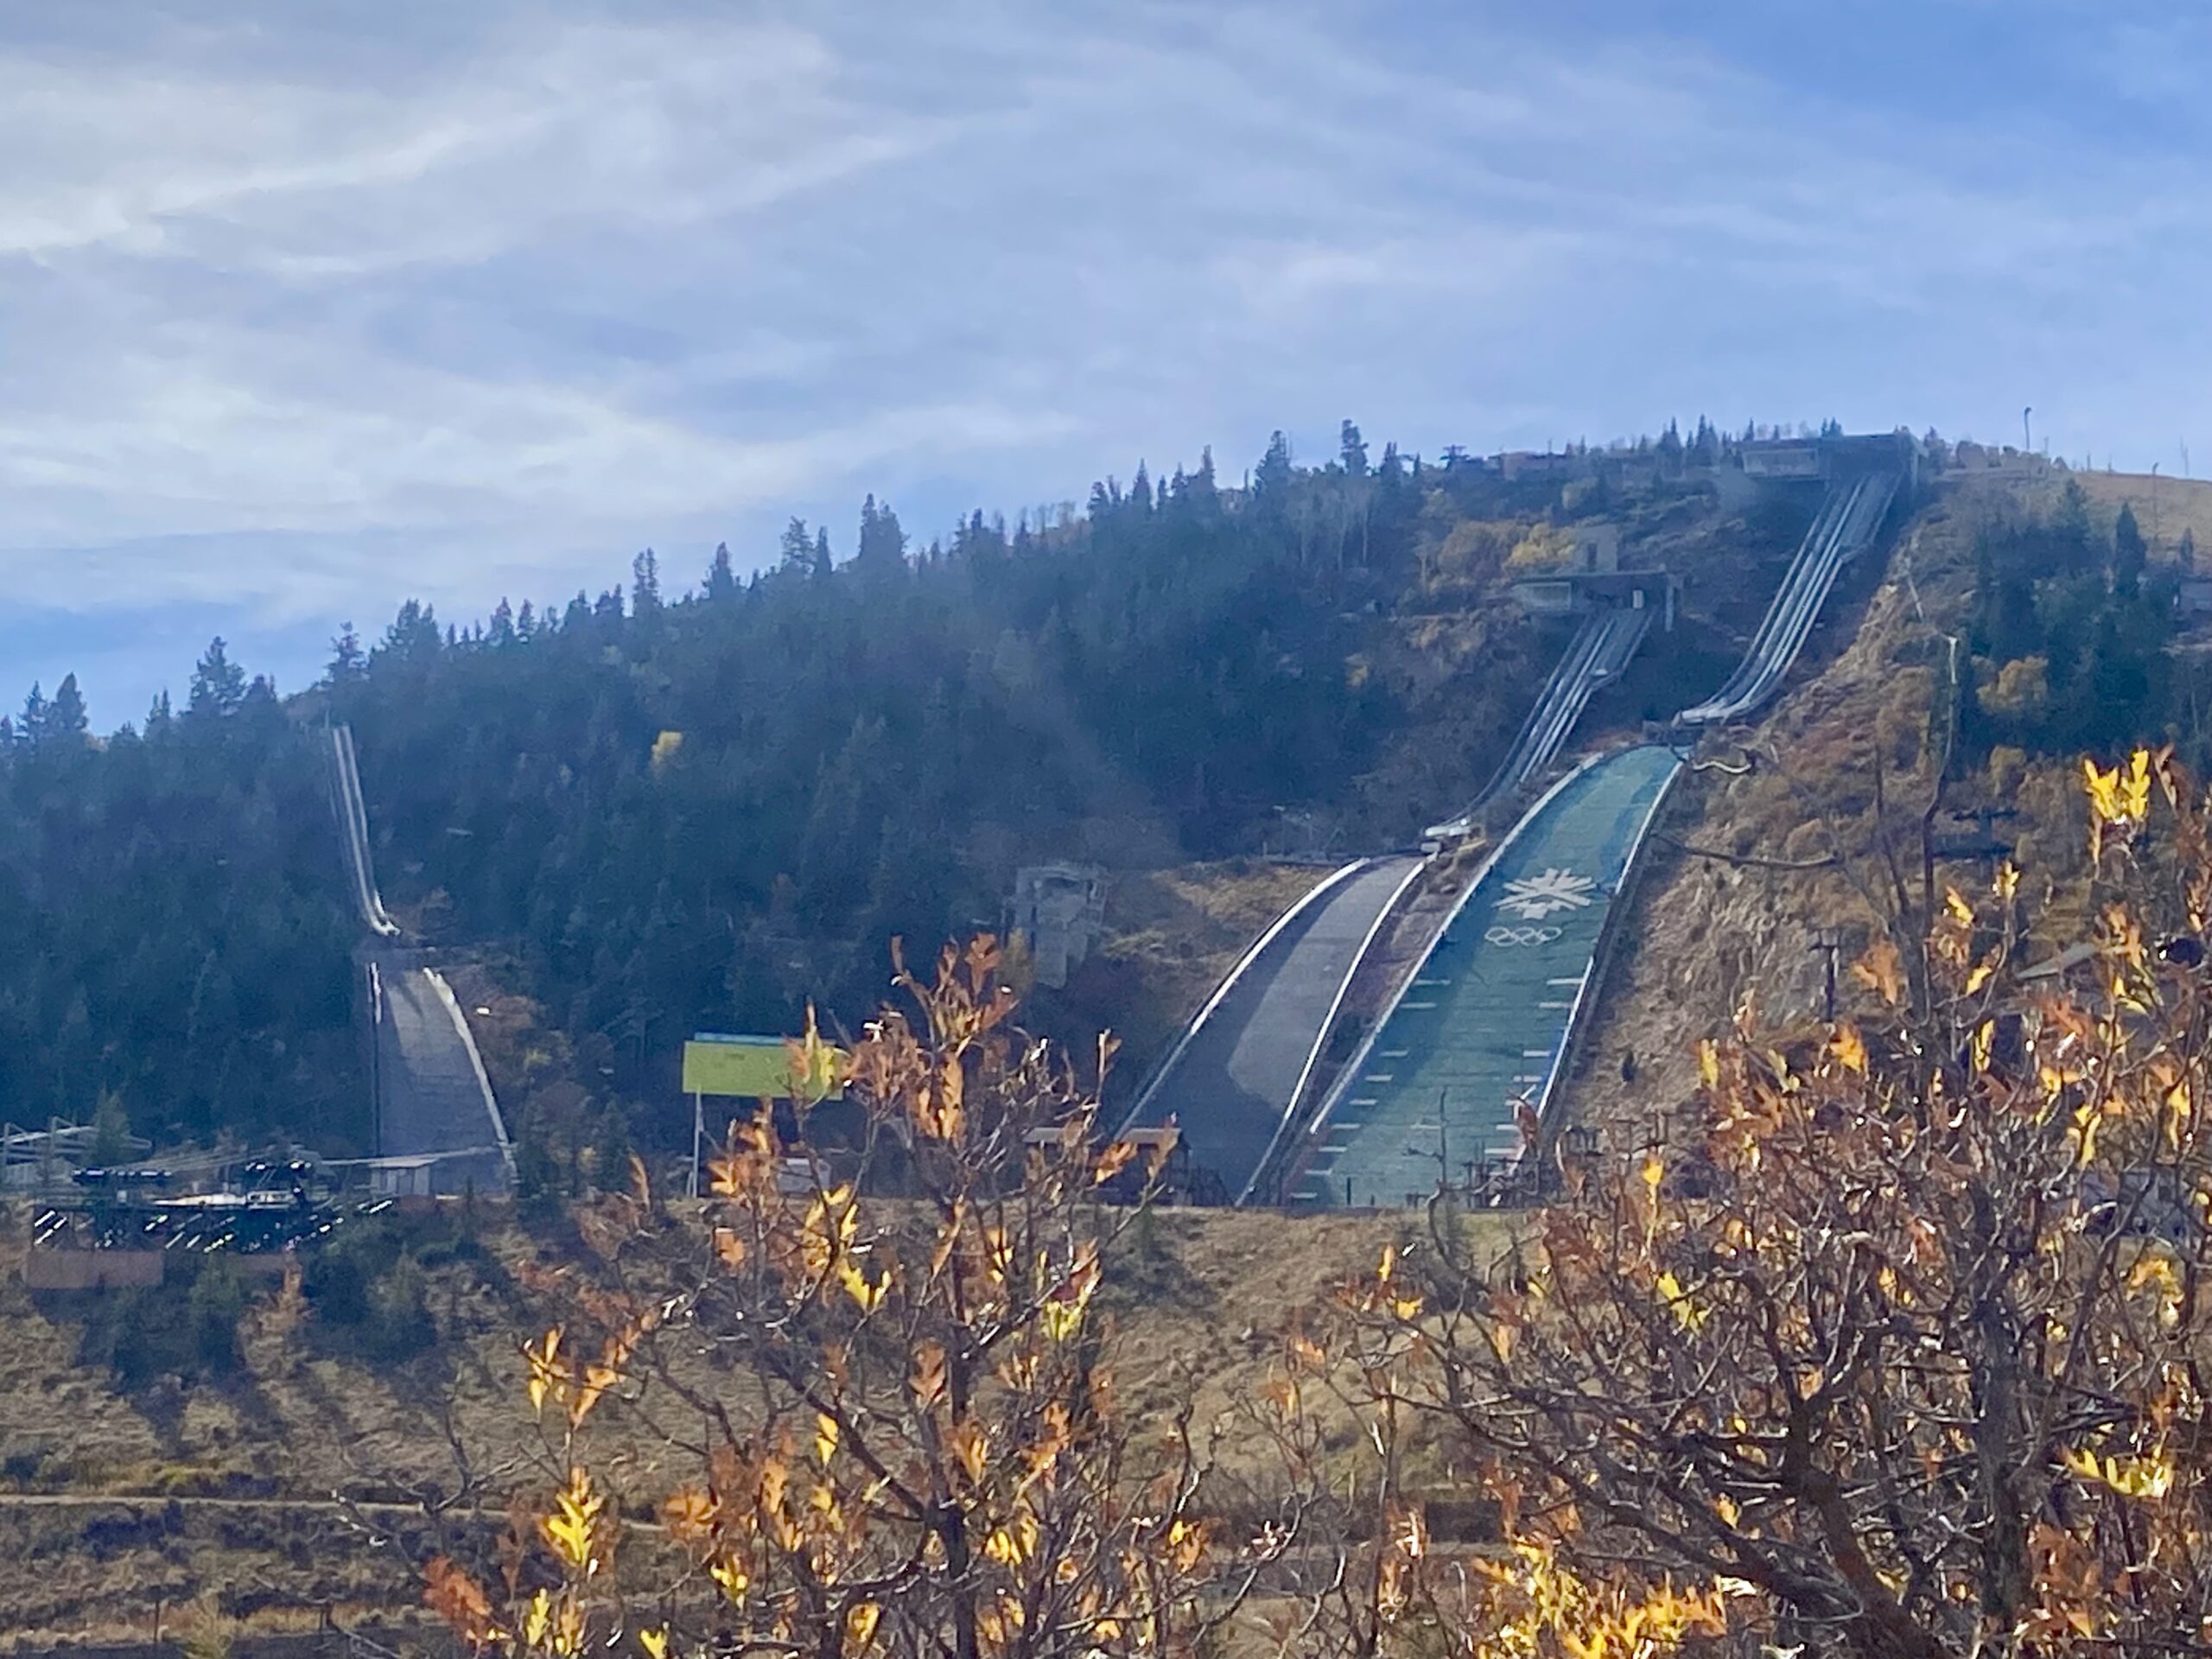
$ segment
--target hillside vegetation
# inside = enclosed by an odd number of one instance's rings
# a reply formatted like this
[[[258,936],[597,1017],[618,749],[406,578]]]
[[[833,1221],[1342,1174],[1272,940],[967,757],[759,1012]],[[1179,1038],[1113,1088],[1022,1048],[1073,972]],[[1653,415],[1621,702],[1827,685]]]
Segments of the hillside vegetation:
[[[19,1285],[20,1235],[0,1234],[0,1556],[37,1567],[0,1582],[0,1625],[18,1645],[41,1637],[122,1637],[146,1631],[158,1604],[182,1625],[199,1597],[220,1592],[224,1610],[257,1629],[308,1628],[327,1605],[346,1624],[419,1611],[422,1565],[435,1549],[489,1540],[511,1496],[538,1478],[515,1463],[513,1444],[526,1370],[517,1344],[561,1309],[567,1277],[592,1257],[564,1225],[531,1232],[486,1217],[480,1225],[448,1217],[365,1224],[295,1288],[262,1287],[235,1299],[182,1286],[113,1298],[29,1296]],[[1173,1414],[1183,1376],[1205,1376],[1201,1409],[1210,1417],[1254,1395],[1268,1373],[1285,1325],[1332,1280],[1357,1274],[1401,1227],[1360,1217],[1301,1225],[1297,1253],[1282,1252],[1279,1217],[1185,1212],[1162,1215],[1116,1258],[1104,1298],[1130,1410],[1154,1421]],[[650,1482],[671,1449],[640,1436],[623,1459]],[[485,1486],[446,1520],[424,1511],[453,1505],[471,1473]]]
[[[1111,1092],[1132,1087],[1227,963],[1319,867],[1408,841],[1481,787],[1565,637],[1507,601],[1510,581],[1568,556],[1582,524],[1618,527],[1629,565],[1669,567],[1685,579],[1681,619],[1592,704],[1582,737],[1666,715],[1726,677],[1802,532],[1808,504],[1778,495],[1727,507],[1707,469],[1726,448],[1710,429],[1542,477],[1380,454],[1348,424],[1337,457],[1301,467],[1278,442],[1239,489],[1198,467],[1098,485],[1084,511],[1008,526],[978,514],[918,549],[889,505],[868,501],[849,558],[819,529],[793,523],[770,566],[745,579],[722,549],[693,582],[641,553],[626,585],[545,606],[524,600],[463,629],[409,601],[372,640],[345,632],[321,683],[286,701],[212,645],[185,704],[103,739],[89,734],[74,680],[31,699],[0,742],[0,926],[30,946],[0,957],[0,1118],[110,1117],[158,1139],[292,1135],[328,1153],[362,1149],[367,1133],[347,977],[346,915],[316,728],[332,716],[354,724],[385,893],[419,939],[474,964],[472,1004],[512,1013],[522,1129],[549,1086],[539,1138],[559,1149],[672,1138],[673,1053],[691,1029],[792,1030],[810,1001],[849,1030],[887,982],[891,947],[1001,927],[1016,869],[1043,859],[1096,862],[1109,876],[1107,937],[1064,988],[1033,988],[1029,1017],[1079,1052],[1107,1026],[1128,1037]],[[1957,483],[1913,537],[1920,586],[1877,600],[1875,615],[1923,605],[1873,671],[1901,789],[1915,730],[1951,730],[1946,808],[1974,772],[1999,797],[2044,760],[2171,735],[2193,763],[2208,760],[2201,655],[2171,650],[2194,496],[2169,480],[2158,511],[2126,480],[2045,475]],[[1789,788],[1772,772],[1743,785],[1770,822],[1731,836],[1768,855],[1814,834]],[[1842,747],[1808,734],[1807,771],[1852,799],[1868,723],[1854,704]],[[1937,710],[1940,632],[1962,639],[1958,706]]]
[[[1016,868],[1047,858],[1097,862],[1116,882],[1108,940],[1064,991],[1038,990],[1031,1017],[1080,1052],[1102,1024],[1130,1029],[1125,1088],[1301,874],[1268,874],[1254,855],[1287,852],[1319,862],[1404,842],[1487,779],[1565,635],[1504,602],[1510,576],[1565,557],[1577,524],[1604,518],[1624,531],[1628,559],[1705,572],[1704,601],[1591,715],[1630,721],[1672,707],[1673,684],[1725,673],[1745,586],[1768,582],[1802,526],[1796,508],[1725,513],[1697,466],[1722,452],[1710,428],[1567,475],[1508,480],[1484,466],[1377,456],[1348,423],[1337,457],[1300,467],[1278,437],[1242,489],[1222,486],[1211,465],[1097,486],[1084,511],[1013,525],[973,514],[948,538],[917,548],[889,505],[868,501],[849,558],[817,528],[793,522],[769,567],[746,579],[721,549],[696,581],[641,553],[626,585],[546,605],[520,599],[462,628],[410,601],[371,639],[345,632],[321,683],[285,702],[211,647],[187,709],[96,741],[73,682],[30,702],[0,746],[0,911],[38,945],[0,961],[0,1116],[90,1118],[105,1092],[148,1135],[293,1132],[327,1152],[359,1146],[362,1084],[346,1032],[348,939],[315,726],[327,716],[354,725],[385,894],[417,938],[485,962],[504,993],[527,997],[553,1037],[533,1051],[579,1081],[551,1134],[567,1144],[626,1111],[640,1135],[672,1132],[634,1104],[669,1095],[675,1046],[691,1029],[792,1030],[810,1001],[849,1027],[886,985],[891,947],[1000,927]]]
[[[2197,622],[2176,610],[2177,588],[2194,559],[2193,517],[2212,514],[2212,485],[2161,480],[2163,541],[2150,541],[2148,477],[1950,477],[1904,530],[1885,569],[1859,573],[1824,623],[1797,683],[1736,743],[1709,752],[1675,792],[1638,893],[1631,936],[1603,1001],[1569,1104],[1579,1116],[1634,1137],[1680,1116],[1696,1088],[1695,1045],[1749,1006],[1784,1026],[1822,1014],[1833,941],[1840,1001],[1847,1009],[1867,995],[1847,967],[1897,904],[1894,861],[1910,902],[1920,901],[1923,821],[1930,830],[1937,880],[1969,888],[1986,880],[1999,848],[2052,889],[2033,950],[2050,955],[2094,931],[2082,909],[2088,845],[2080,789],[2082,753],[2115,758],[2136,742],[2168,745],[2195,771],[2212,763],[2202,715],[2212,695]]]
[[[349,919],[340,908],[328,796],[313,734],[285,712],[267,680],[248,681],[217,645],[200,665],[185,709],[158,704],[143,723],[94,745],[73,677],[50,701],[35,692],[18,727],[0,720],[0,1120],[42,1128],[51,1116],[89,1122],[106,1098],[149,1135],[207,1138],[226,1129],[249,1137],[314,1125],[317,1138],[337,1149],[359,1144],[366,1103],[350,1028]]]

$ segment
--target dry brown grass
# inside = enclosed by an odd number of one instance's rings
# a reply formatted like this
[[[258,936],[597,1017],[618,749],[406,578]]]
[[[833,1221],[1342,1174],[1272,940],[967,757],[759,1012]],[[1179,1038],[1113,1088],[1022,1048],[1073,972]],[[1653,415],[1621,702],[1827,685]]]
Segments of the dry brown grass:
[[[144,1633],[158,1602],[172,1611],[214,1589],[269,1630],[315,1617],[321,1605],[404,1613],[417,1601],[415,1562],[435,1544],[429,1522],[383,1507],[351,1520],[330,1499],[403,1499],[410,1483],[453,1486],[449,1428],[479,1469],[499,1471],[491,1496],[538,1477],[516,1453],[528,1442],[518,1344],[547,1314],[513,1284],[573,1264],[572,1245],[499,1222],[481,1233],[496,1272],[450,1263],[429,1275],[436,1345],[413,1362],[372,1365],[335,1356],[311,1316],[294,1331],[258,1306],[243,1322],[245,1371],[225,1384],[162,1382],[133,1396],[77,1357],[78,1325],[67,1306],[35,1303],[20,1287],[21,1233],[0,1240],[0,1557],[35,1567],[0,1582],[0,1626],[19,1641]],[[1149,1428],[1192,1401],[1200,1428],[1221,1427],[1224,1466],[1254,1473],[1264,1460],[1238,1417],[1257,1398],[1291,1322],[1421,1226],[1420,1216],[1294,1218],[1277,1215],[1164,1211],[1130,1235],[1111,1261],[1101,1308],[1114,1329],[1110,1361],[1135,1421]],[[646,1493],[674,1483],[671,1454],[611,1410],[594,1427],[597,1458]],[[702,1370],[693,1380],[734,1389],[735,1381]],[[1500,1224],[1486,1217],[1474,1230],[1494,1243]],[[1348,1417],[1338,1438],[1349,1447],[1357,1433]]]
[[[2015,484],[1975,478],[1942,489],[1904,531],[1870,596],[1831,606],[1788,693],[1752,729],[1743,749],[1707,745],[1700,769],[1679,785],[1661,830],[1675,841],[1738,858],[1799,862],[1841,855],[1842,868],[1774,869],[1656,848],[1630,919],[1631,947],[1619,953],[1567,1102],[1573,1116],[1618,1135],[1638,1135],[1675,1116],[1695,1093],[1697,1041],[1722,1030],[1747,1002],[1777,1025],[1819,1017],[1828,967],[1820,938],[1841,938],[1846,965],[1869,937],[1887,874],[1876,855],[1876,762],[1894,823],[1917,817],[1933,788],[1931,713],[1947,681],[1947,632],[1959,632],[1971,594],[1975,537],[1988,516],[2018,510]],[[1974,793],[1953,783],[1947,804]],[[1840,990],[1847,1003],[1853,982],[1842,972]],[[2054,838],[2024,820],[2019,830]]]
[[[2083,472],[2057,475],[2033,498],[2042,505],[2055,502],[2068,477],[2079,481],[2090,503],[2093,519],[2107,531],[2123,505],[2132,505],[2155,559],[2173,555],[2184,529],[2191,531],[2200,553],[2200,563],[2212,571],[2212,481],[2188,480],[2163,475]]]
[[[1944,634],[1961,632],[1971,597],[1975,536],[1987,518],[2049,505],[2063,484],[1973,478],[1946,486],[1905,531],[1872,594],[1859,602],[1836,605],[1816,632],[1791,690],[1749,734],[1751,770],[1736,772],[1747,757],[1724,745],[1707,746],[1701,770],[1682,781],[1661,828],[1673,839],[1733,857],[1796,862],[1842,854],[1846,868],[1796,871],[1732,863],[1659,847],[1643,879],[1628,936],[1635,943],[1616,960],[1580,1074],[1569,1082],[1568,1111],[1615,1135],[1638,1135],[1673,1121],[1694,1096],[1696,1043],[1724,1028],[1748,1001],[1765,1020],[1786,1026],[1821,1014],[1827,962],[1821,938],[1840,938],[1847,963],[1869,937],[1889,881],[1876,849],[1875,766],[1878,758],[1893,826],[1908,855],[1910,886],[1917,890],[1916,819],[1935,785],[1930,715],[1948,681]],[[2020,810],[2004,827],[2023,866],[2067,880],[2082,860],[2078,791],[2073,768],[2046,762],[2012,768],[2000,799],[1986,775],[1953,776],[1944,792],[1945,810],[1985,799]],[[2093,501],[2126,480],[2083,475]],[[1946,871],[1946,879],[1972,885],[1980,874],[1972,866]],[[1853,993],[1847,972],[1839,986],[1847,1007]],[[1624,1077],[1623,1057],[1633,1055],[1635,1079]],[[2212,512],[2212,486],[2200,486],[2200,499]]]

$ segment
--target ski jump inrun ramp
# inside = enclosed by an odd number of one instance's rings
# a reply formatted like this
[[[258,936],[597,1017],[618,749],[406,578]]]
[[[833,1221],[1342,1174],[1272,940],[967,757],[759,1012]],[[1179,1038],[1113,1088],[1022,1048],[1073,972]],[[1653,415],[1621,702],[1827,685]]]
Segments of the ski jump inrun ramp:
[[[421,1160],[424,1178],[413,1190],[448,1194],[506,1192],[513,1184],[513,1157],[503,1119],[464,1014],[443,976],[417,960],[385,908],[376,884],[369,828],[351,728],[334,724],[329,732],[334,808],[340,827],[351,893],[366,936],[359,955],[372,1033],[372,1079],[378,1154],[381,1160]]]
[[[1350,987],[1427,866],[1412,854],[1362,860],[1331,873],[1281,917],[1241,959],[1185,1029],[1128,1116],[1127,1127],[1179,1124],[1192,1165],[1219,1176],[1225,1198],[1243,1204],[1279,1191],[1294,1205],[1401,1205],[1478,1166],[1516,1160],[1524,1149],[1523,1124],[1549,1122],[1567,1062],[1599,990],[1596,980],[1653,823],[1684,761],[1672,744],[1647,743],[1588,758],[1544,791],[1493,849],[1417,962],[1389,990],[1380,1018],[1324,1092],[1316,1080]],[[1676,717],[1684,732],[1745,718],[1776,693],[1796,660],[1843,566],[1873,543],[1901,486],[1897,473],[1872,468],[1833,481],[1743,662],[1715,696]],[[1649,612],[1620,610],[1592,615],[1575,634],[1493,783],[1461,817],[1429,832],[1446,838],[1471,832],[1483,807],[1520,792],[1549,772],[1593,691],[1626,664],[1649,626]]]

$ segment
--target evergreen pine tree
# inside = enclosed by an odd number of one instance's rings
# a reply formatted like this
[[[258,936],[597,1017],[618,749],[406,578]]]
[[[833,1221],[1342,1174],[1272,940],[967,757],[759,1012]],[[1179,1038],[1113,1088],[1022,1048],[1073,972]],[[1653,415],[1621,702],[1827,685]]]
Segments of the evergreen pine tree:
[[[1286,435],[1280,429],[1274,432],[1252,480],[1252,493],[1255,503],[1279,512],[1284,509],[1294,471]]]
[[[649,546],[638,554],[632,562],[632,614],[639,619],[645,619],[659,612],[662,601],[658,578],[657,554]]]
[[[359,638],[352,621],[348,620],[341,624],[340,632],[332,642],[332,658],[325,677],[334,689],[356,683],[365,672],[365,658]]]
[[[243,703],[247,683],[243,668],[230,660],[226,642],[220,636],[214,638],[194,669],[188,706],[188,716],[204,719],[225,717],[235,713]]]
[[[48,702],[39,683],[35,682],[28,695],[16,731],[16,741],[23,747],[35,751],[42,745],[48,717]]]
[[[2113,539],[2113,581],[2114,592],[2124,597],[2132,597],[2139,591],[2142,575],[2147,563],[2147,550],[2131,505],[2123,504],[2115,523]]]
[[[1357,478],[1366,476],[1369,468],[1367,448],[1357,424],[1347,419],[1340,424],[1340,462],[1347,476]]]
[[[1216,502],[1217,496],[1216,467],[1211,445],[1202,448],[1200,466],[1190,480],[1190,493],[1193,503],[1202,507],[1209,507]]]
[[[709,603],[727,602],[737,595],[739,589],[734,573],[733,563],[727,544],[717,543],[703,582],[703,595]]]
[[[866,581],[881,582],[906,575],[906,537],[895,513],[887,503],[880,508],[872,493],[864,501],[853,569]]]
[[[434,608],[411,598],[402,604],[377,650],[378,654],[415,668],[427,668],[436,661],[443,645],[443,636],[437,624]]]
[[[85,747],[89,734],[87,713],[74,672],[65,676],[48,710],[41,747],[50,751],[70,751]]]
[[[779,546],[779,569],[795,573],[812,573],[815,563],[815,542],[804,519],[794,516],[787,524],[781,537]]]

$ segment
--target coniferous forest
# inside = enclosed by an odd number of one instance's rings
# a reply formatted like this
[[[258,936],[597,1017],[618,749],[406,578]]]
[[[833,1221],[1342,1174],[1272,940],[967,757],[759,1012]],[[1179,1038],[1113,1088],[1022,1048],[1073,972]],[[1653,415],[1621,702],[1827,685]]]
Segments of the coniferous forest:
[[[90,1120],[104,1102],[154,1137],[291,1135],[332,1151],[365,1141],[348,960],[357,931],[345,906],[321,732],[330,718],[354,726],[385,893],[425,942],[497,953],[612,1103],[664,1096],[675,1048],[691,1029],[790,1030],[812,1001],[831,1022],[859,1020],[884,995],[894,938],[926,956],[944,938],[1000,926],[1015,868],[1058,857],[1135,870],[1261,851],[1288,817],[1335,825],[1328,851],[1403,844],[1481,782],[1501,753],[1558,644],[1508,610],[1459,636],[1472,604],[1569,519],[1608,512],[1669,524],[1702,497],[1689,472],[1721,448],[1710,427],[1643,448],[1660,482],[1624,505],[1599,476],[1509,481],[1481,466],[1377,457],[1351,423],[1326,465],[1295,466],[1280,434],[1241,487],[1218,481],[1212,464],[1096,486],[1086,505],[1014,524],[974,513],[945,538],[917,547],[890,505],[868,500],[851,549],[795,519],[766,563],[718,549],[695,569],[641,552],[621,585],[557,600],[517,598],[464,626],[410,601],[381,631],[342,632],[321,682],[287,696],[212,645],[183,702],[104,738],[91,733],[73,677],[0,728],[0,1118]],[[1986,534],[1964,736],[2052,753],[2170,727],[2171,577],[2145,578],[2132,517],[2101,538],[2075,495],[2055,516]],[[1391,671],[1375,645],[1384,624],[1429,652],[1416,672]]]
[[[1332,465],[1298,468],[1279,437],[1243,490],[1221,487],[1210,459],[1155,483],[1142,468],[1044,523],[969,518],[947,540],[916,547],[891,506],[867,501],[850,552],[796,520],[766,568],[747,576],[727,548],[683,573],[645,551],[622,585],[552,602],[519,599],[463,627],[410,601],[365,640],[346,630],[319,684],[283,699],[212,645],[185,705],[95,738],[73,677],[9,721],[0,763],[0,934],[19,942],[0,957],[0,1116],[87,1118],[112,1095],[143,1134],[291,1133],[341,1147],[361,1139],[347,966],[354,927],[343,907],[320,728],[331,717],[355,726],[384,888],[427,938],[510,946],[531,990],[620,1092],[638,1091],[693,1027],[784,1029],[810,999],[855,1018],[881,995],[893,937],[930,950],[949,933],[997,925],[1013,868],[1044,856],[1143,866],[1244,850],[1281,806],[1342,796],[1394,719],[1389,691],[1316,670],[1343,660],[1358,610],[1397,590],[1424,508],[1452,475],[1367,448],[1352,427]]]

